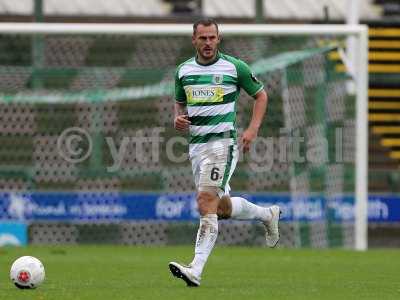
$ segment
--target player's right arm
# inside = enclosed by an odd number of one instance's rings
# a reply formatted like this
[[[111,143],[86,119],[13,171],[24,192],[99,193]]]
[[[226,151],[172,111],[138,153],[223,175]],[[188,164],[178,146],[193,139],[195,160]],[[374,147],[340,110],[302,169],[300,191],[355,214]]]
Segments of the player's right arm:
[[[190,123],[189,118],[186,111],[186,94],[181,81],[178,74],[179,74],[179,67],[178,69],[175,76],[175,98],[174,115],[174,126],[177,130],[184,131],[188,130],[189,128]]]
[[[189,118],[187,114],[186,113],[186,104],[183,104],[179,102],[175,102],[175,111],[174,126],[177,130],[184,131],[188,130],[189,128],[190,123],[191,123],[188,118]]]

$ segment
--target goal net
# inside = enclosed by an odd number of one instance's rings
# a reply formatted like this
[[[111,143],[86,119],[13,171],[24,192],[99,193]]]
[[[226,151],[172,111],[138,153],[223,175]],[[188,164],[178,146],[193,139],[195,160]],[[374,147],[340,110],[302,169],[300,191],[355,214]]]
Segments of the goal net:
[[[121,193],[149,192],[170,195],[193,193],[195,189],[184,138],[173,129],[174,73],[178,64],[193,56],[189,26],[93,25],[74,26],[65,24],[45,25],[26,29],[10,24],[10,30],[0,28],[0,188],[2,193],[72,192]],[[265,87],[269,97],[268,113],[250,153],[242,154],[230,184],[234,193],[244,195],[251,201],[264,205],[279,203],[283,209],[280,245],[288,247],[333,247],[338,246],[362,248],[365,242],[365,219],[366,183],[359,175],[366,171],[364,163],[356,161],[358,154],[366,160],[363,141],[359,137],[366,121],[357,114],[358,101],[366,101],[365,78],[361,57],[354,70],[348,70],[341,57],[346,39],[351,36],[357,39],[362,50],[362,26],[346,31],[343,26],[332,27],[310,26],[302,32],[295,31],[304,27],[266,26],[222,26],[221,51],[245,60]],[[219,242],[229,244],[262,244],[262,234],[256,234],[260,229],[256,224],[228,222],[222,224]],[[237,125],[240,133],[250,121],[253,101],[242,92],[237,105]]]

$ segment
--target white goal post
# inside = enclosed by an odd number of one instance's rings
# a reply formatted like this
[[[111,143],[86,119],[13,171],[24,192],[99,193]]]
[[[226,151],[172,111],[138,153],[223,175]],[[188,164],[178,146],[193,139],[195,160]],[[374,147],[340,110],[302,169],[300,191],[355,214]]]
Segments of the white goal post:
[[[219,29],[224,36],[251,36],[276,35],[285,36],[308,35],[354,37],[356,41],[356,52],[357,62],[355,67],[356,97],[356,146],[355,163],[356,167],[355,192],[355,250],[367,250],[367,215],[368,193],[368,27],[364,25],[278,25],[222,24]],[[191,35],[193,27],[189,24],[72,24],[50,23],[0,23],[0,34],[44,34],[59,35],[80,33],[78,34],[125,35]]]

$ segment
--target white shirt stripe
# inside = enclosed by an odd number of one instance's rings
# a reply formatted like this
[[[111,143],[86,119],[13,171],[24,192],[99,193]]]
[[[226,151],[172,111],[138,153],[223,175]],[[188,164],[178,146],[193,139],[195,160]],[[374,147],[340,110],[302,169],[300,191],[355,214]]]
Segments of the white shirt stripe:
[[[204,135],[210,133],[216,133],[223,132],[231,130],[234,130],[233,123],[234,122],[223,122],[216,125],[204,126],[197,126],[191,125],[190,128],[190,133],[193,135]]]
[[[180,69],[178,74],[179,78],[181,78],[186,75],[224,75],[228,75],[237,78],[237,72],[236,68],[234,64],[221,58],[217,62],[210,66],[204,66],[197,64],[195,60],[184,64]]]
[[[189,116],[211,116],[225,114],[230,112],[234,112],[235,106],[235,102],[230,102],[230,103],[218,105],[196,106],[187,106]]]

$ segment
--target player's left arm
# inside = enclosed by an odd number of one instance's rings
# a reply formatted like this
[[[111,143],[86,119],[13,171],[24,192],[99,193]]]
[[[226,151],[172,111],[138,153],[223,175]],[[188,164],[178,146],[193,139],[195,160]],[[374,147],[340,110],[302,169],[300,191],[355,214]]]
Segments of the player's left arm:
[[[268,100],[267,94],[264,89],[260,90],[255,96],[255,102],[253,105],[252,117],[249,125],[247,129],[243,133],[241,139],[242,146],[244,151],[245,152],[249,151],[251,143],[257,138],[258,132],[261,125],[267,108]]]
[[[243,133],[240,139],[244,152],[249,151],[251,143],[257,138],[258,132],[263,120],[266,110],[268,102],[268,97],[263,85],[255,76],[251,71],[248,65],[239,59],[237,66],[238,76],[238,80],[239,86],[243,88],[247,93],[255,99],[253,106],[252,116],[248,127]]]

